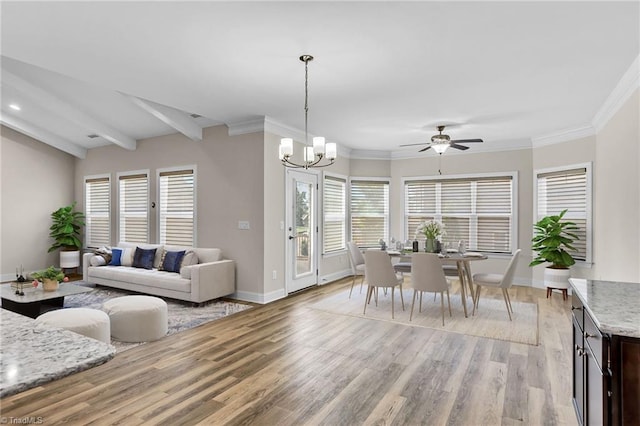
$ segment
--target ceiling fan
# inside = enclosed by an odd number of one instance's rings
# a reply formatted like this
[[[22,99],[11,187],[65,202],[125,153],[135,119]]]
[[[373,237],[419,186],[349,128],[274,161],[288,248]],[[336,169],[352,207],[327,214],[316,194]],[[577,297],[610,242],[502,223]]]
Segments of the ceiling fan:
[[[481,139],[469,139],[451,140],[450,136],[442,133],[445,128],[444,125],[437,126],[438,134],[431,137],[431,142],[427,142],[427,146],[418,152],[423,152],[431,148],[432,148],[439,154],[444,153],[449,147],[461,150],[466,150],[470,148],[463,145],[459,145],[459,143],[480,143],[484,141]],[[400,145],[401,147],[408,146],[422,145],[425,143],[417,143],[415,144],[410,144]]]

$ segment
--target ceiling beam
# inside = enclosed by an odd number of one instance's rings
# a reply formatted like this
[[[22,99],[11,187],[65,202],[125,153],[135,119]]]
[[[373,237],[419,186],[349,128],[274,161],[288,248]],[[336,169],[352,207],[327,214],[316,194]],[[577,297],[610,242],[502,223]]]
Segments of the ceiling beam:
[[[55,148],[81,159],[86,158],[87,150],[84,148],[79,146],[48,131],[34,125],[3,110],[0,118],[0,122],[4,125],[10,128],[40,141]]]
[[[63,118],[76,124],[92,133],[97,134],[110,142],[129,150],[135,150],[137,143],[135,139],[102,122],[86,113],[79,108],[61,99],[47,91],[3,69],[1,84],[11,87],[39,104],[38,105]]]
[[[156,118],[173,128],[187,137],[195,141],[201,141],[203,138],[203,132],[201,127],[185,113],[170,107],[122,93],[121,94],[133,103]]]

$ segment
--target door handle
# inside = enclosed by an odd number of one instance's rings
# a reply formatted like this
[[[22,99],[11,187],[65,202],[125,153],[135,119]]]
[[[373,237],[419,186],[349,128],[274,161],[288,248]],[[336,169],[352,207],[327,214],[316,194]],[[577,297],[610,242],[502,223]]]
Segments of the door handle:
[[[288,239],[291,240],[297,238],[297,236],[290,236],[292,235],[288,236]]]

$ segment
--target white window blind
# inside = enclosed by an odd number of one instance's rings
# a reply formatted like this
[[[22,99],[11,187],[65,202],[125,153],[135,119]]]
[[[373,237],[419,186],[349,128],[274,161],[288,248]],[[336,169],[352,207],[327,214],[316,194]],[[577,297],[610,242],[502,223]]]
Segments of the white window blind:
[[[405,229],[407,237],[424,240],[424,235],[416,235],[416,229],[423,221],[433,219],[441,221],[445,226],[446,235],[443,240],[449,242],[467,241],[467,248],[479,251],[497,253],[510,253],[512,249],[513,217],[514,213],[513,186],[513,176],[508,176],[449,179],[409,180],[405,181]]]
[[[537,174],[537,221],[546,216],[559,214],[563,209],[569,209],[564,217],[565,221],[575,222],[580,230],[572,232],[580,238],[573,245],[578,251],[569,253],[577,260],[587,260],[588,235],[587,228],[588,203],[589,203],[587,187],[587,168],[578,168],[573,170],[557,171]]]
[[[159,231],[160,243],[187,246],[194,246],[195,205],[195,179],[194,170],[187,170],[159,172]]]
[[[148,177],[146,173],[144,174],[124,175],[119,177],[119,241],[144,243],[148,242],[148,206],[149,204]]]
[[[103,177],[99,178],[85,178],[85,228],[86,246],[96,248],[110,245],[110,181],[109,177]]]
[[[351,239],[357,246],[364,247],[369,247],[378,246],[378,242],[381,238],[388,242],[389,216],[389,183],[385,181],[352,180],[350,185],[351,229]]]
[[[346,180],[344,179],[331,176],[325,176],[323,186],[323,213],[324,217],[323,228],[323,249],[324,253],[346,249]]]

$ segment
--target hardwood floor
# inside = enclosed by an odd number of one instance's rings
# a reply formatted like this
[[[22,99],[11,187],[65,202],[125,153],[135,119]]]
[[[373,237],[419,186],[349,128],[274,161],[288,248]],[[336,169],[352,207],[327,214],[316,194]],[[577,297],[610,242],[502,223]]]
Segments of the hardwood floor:
[[[541,345],[533,346],[475,337],[377,320],[335,315],[311,309],[307,306],[321,297],[349,286],[351,278],[313,289],[265,306],[261,306],[121,353],[106,364],[1,400],[2,418],[41,417],[45,424],[233,424],[288,425],[311,424],[338,425],[365,424],[428,425],[577,424],[571,402],[571,343],[570,301],[563,302],[558,294],[547,300],[543,290],[515,286],[511,291],[512,300],[538,302]]]

